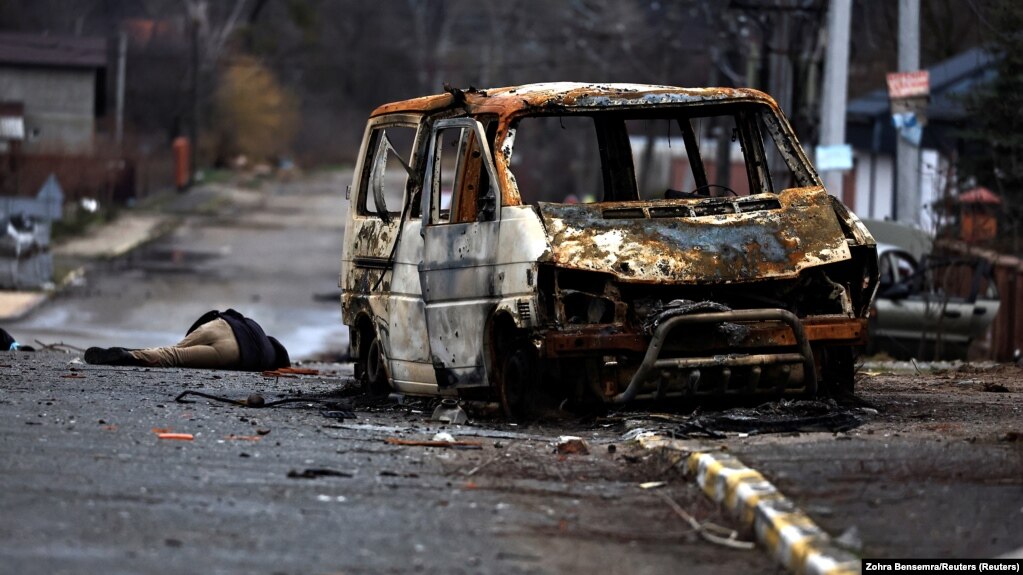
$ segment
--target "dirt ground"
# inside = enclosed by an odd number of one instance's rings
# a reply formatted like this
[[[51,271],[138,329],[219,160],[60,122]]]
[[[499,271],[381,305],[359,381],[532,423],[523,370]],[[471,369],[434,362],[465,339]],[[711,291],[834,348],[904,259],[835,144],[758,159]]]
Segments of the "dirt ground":
[[[905,557],[948,558],[1023,556],[1023,368],[1011,365],[902,366],[895,364],[868,365],[861,373],[856,393],[867,413],[865,424],[843,432],[763,435],[727,442],[727,447],[771,479],[833,536],[848,535],[863,557]]]
[[[879,433],[900,433],[924,438],[989,443],[1023,443],[1023,368],[1015,365],[954,364],[948,367],[923,364],[920,370],[900,373],[883,369],[862,369],[857,386],[858,396],[881,409],[878,419],[867,429]]]

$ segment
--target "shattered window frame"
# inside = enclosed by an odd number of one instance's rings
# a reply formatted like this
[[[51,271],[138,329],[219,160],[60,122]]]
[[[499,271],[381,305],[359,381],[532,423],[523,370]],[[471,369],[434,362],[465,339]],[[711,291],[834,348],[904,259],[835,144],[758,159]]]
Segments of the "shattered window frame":
[[[686,131],[686,123],[691,127],[692,120],[731,117],[735,125],[751,195],[768,193],[776,195],[785,189],[823,185],[812,165],[800,149],[797,138],[786,120],[771,106],[755,100],[742,100],[723,103],[684,104],[670,107],[647,107],[608,109],[579,108],[575,109],[558,108],[540,111],[531,110],[514,114],[510,119],[505,138],[497,144],[507,158],[506,164],[497,168],[508,173],[506,180],[513,188],[510,195],[517,203],[508,201],[505,205],[534,205],[524,201],[513,161],[516,145],[520,143],[523,119],[584,117],[593,121],[598,140],[602,140],[600,117],[615,118],[623,122],[646,119],[672,122],[682,133],[693,174],[705,173],[705,159],[699,145],[704,142]],[[620,150],[607,151],[607,141],[599,141],[601,172],[617,174],[617,182],[604,180],[604,193],[610,188],[620,191],[622,173],[632,180],[630,197],[601,198],[595,203],[656,201],[649,198],[643,198],[628,132],[624,131],[624,143],[628,148],[628,162],[617,161],[611,167],[605,164],[612,154],[623,154]],[[704,186],[699,185],[691,192],[683,189],[683,198],[673,198],[668,201],[709,197],[695,192]],[[786,169],[791,176],[791,186],[776,185],[774,181],[789,179],[774,177]],[[697,152],[698,168],[694,162],[693,151]]]
[[[424,225],[445,225],[481,221],[496,221],[500,219],[497,207],[501,193],[492,151],[493,136],[488,135],[488,129],[482,120],[472,117],[456,117],[436,121],[430,128],[429,144],[426,152],[427,174],[423,185],[424,197]],[[444,162],[439,160],[443,151],[442,139],[445,131],[459,134],[456,152],[450,156],[456,160],[449,209],[443,210],[442,202],[443,194],[440,185],[444,180],[442,172]],[[488,126],[496,126],[492,116],[485,119]],[[466,177],[476,180],[475,186],[467,182]],[[470,146],[479,151],[476,155],[471,154]],[[481,183],[485,178],[487,182],[485,189]],[[466,198],[466,193],[471,193],[471,198]]]
[[[410,184],[415,180],[418,143],[420,138],[420,122],[415,118],[400,116],[371,126],[369,136],[368,145],[364,153],[362,170],[355,204],[358,216],[380,219],[386,223],[399,217],[408,202]],[[401,196],[393,207],[383,197],[384,175],[388,169],[397,169],[399,165],[405,173]],[[403,128],[411,130],[412,139],[409,145],[408,158],[403,158],[387,136],[387,132],[395,128]],[[372,193],[375,209],[369,209],[368,201]],[[385,211],[376,209],[382,198]],[[397,160],[396,164],[392,165],[389,160]]]

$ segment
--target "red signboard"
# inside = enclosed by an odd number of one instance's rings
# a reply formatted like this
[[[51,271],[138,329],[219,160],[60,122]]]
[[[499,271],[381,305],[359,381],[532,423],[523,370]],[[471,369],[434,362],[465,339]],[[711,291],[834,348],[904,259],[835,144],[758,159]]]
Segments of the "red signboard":
[[[898,99],[925,96],[929,95],[929,72],[926,70],[911,72],[887,73],[887,79],[888,91],[890,99]]]

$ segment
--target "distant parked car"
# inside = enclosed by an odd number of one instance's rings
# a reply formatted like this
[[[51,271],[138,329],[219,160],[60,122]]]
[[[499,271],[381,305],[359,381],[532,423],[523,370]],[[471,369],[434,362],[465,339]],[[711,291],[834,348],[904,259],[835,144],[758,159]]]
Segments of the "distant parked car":
[[[935,258],[926,255],[919,261],[908,250],[878,242],[879,288],[869,323],[870,341],[868,353],[884,352],[896,358],[943,359],[965,359],[970,345],[974,340],[984,337],[999,309],[999,299],[990,264],[984,260]]]

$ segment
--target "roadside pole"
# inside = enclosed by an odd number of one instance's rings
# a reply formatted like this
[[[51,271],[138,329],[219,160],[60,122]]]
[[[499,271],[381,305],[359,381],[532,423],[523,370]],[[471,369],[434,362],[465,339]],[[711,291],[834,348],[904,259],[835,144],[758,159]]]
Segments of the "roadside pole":
[[[191,42],[191,83],[190,87],[191,113],[189,129],[190,150],[190,162],[189,185],[194,185],[196,181],[198,154],[199,123],[200,105],[199,97],[200,91],[200,19],[202,15],[201,11],[205,5],[197,4],[190,10]]]
[[[127,41],[127,34],[122,30],[119,34],[118,44],[117,67],[116,94],[116,108],[115,141],[119,151],[121,150],[123,142],[123,125],[125,98],[126,63]]]
[[[851,0],[831,0],[827,20],[827,42],[821,111],[821,137],[816,156],[816,164],[821,173],[828,192],[841,200],[843,196],[843,179],[844,171],[852,168],[852,150],[845,142],[845,131],[851,10],[852,6]]]
[[[897,175],[893,213],[893,219],[906,223],[919,225],[921,220],[920,215],[921,206],[920,193],[920,154],[919,141],[915,144],[905,137],[897,137]],[[919,22],[920,0],[899,0],[898,70],[903,73],[919,71],[920,66],[919,45]]]

